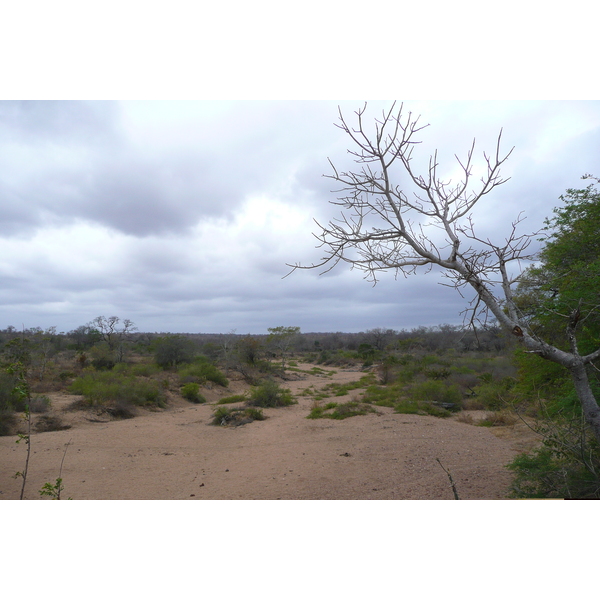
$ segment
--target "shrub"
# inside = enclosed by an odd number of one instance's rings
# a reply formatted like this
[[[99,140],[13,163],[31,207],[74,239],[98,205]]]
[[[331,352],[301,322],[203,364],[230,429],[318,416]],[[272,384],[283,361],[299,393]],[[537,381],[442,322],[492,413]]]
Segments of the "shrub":
[[[17,425],[18,421],[17,417],[13,411],[3,410],[5,411],[0,411],[0,436],[6,436],[13,435]]]
[[[264,408],[288,406],[296,403],[292,396],[291,392],[287,389],[283,389],[275,382],[271,380],[266,380],[263,384],[253,389],[248,400],[249,406],[256,406]]]
[[[479,421],[478,425],[487,427],[506,426],[514,425],[518,418],[513,414],[506,410],[502,410],[500,411],[496,411],[492,413],[488,413],[485,418]]]
[[[537,432],[543,436],[542,446],[531,453],[520,454],[507,466],[515,475],[511,488],[511,496],[518,498],[559,498],[582,499],[600,499],[600,446],[582,417],[561,419],[556,417],[551,420],[546,417],[536,426]]]
[[[202,384],[210,381],[223,387],[227,387],[229,382],[225,375],[214,365],[210,361],[204,357],[198,357],[193,363],[180,367],[178,372],[182,383],[192,382]]]
[[[243,402],[247,400],[248,398],[247,396],[242,394],[237,394],[239,395],[234,395],[222,398],[223,399],[218,400],[216,404],[220,405],[227,404]]]
[[[376,412],[374,408],[368,404],[355,400],[344,403],[330,402],[324,406],[320,406],[317,401],[313,406],[307,418],[313,419],[322,418],[326,418],[340,420],[355,416],[359,416]]]
[[[92,358],[91,363],[96,370],[112,370],[117,362],[113,351],[104,342],[95,346],[90,349],[90,354]]]
[[[32,398],[30,404],[30,409],[32,413],[44,413],[48,411],[51,403],[50,399],[46,396],[42,395],[43,396],[37,396]]]
[[[83,395],[89,405],[93,406],[106,404],[111,401],[116,401],[120,400],[129,402],[134,405],[143,406],[157,406],[163,408],[167,405],[164,394],[159,384],[153,381],[141,380],[130,375],[125,375],[117,373],[100,371],[101,372],[89,372],[75,380],[68,389],[73,393]]]
[[[485,408],[492,410],[499,410],[505,408],[514,398],[512,391],[515,385],[515,380],[511,377],[505,377],[501,379],[496,379],[489,373],[485,373],[480,376],[481,383],[474,388],[475,397],[482,403]]]
[[[157,339],[153,343],[156,363],[161,367],[166,368],[171,368],[183,363],[190,363],[194,358],[196,350],[194,342],[190,339],[182,335],[168,335]]]
[[[43,432],[58,431],[72,428],[71,425],[65,425],[60,417],[52,415],[43,415],[36,421],[34,429],[38,432]]]
[[[362,398],[363,402],[380,406],[392,407],[398,400],[401,390],[401,389],[395,386],[387,387],[372,385],[365,390]]]
[[[446,408],[459,410],[462,396],[458,387],[454,384],[448,384],[439,380],[429,380],[420,383],[414,384],[407,390],[407,395],[413,400],[420,402],[432,402],[442,404]]]
[[[189,401],[195,403],[205,403],[206,399],[199,392],[199,384],[191,382],[184,385],[181,389],[181,393],[184,398]]]
[[[450,417],[452,413],[448,410],[442,407],[436,405],[430,402],[410,400],[411,399],[403,399],[394,404],[395,413],[408,414],[428,415],[442,418]]]
[[[595,462],[596,473],[573,458],[562,457],[558,455],[550,448],[545,446],[529,454],[520,454],[507,466],[515,475],[510,490],[511,497],[518,498],[559,498],[582,499],[600,499],[600,480],[599,475],[600,461],[596,455]]]
[[[25,406],[24,402],[20,402],[14,394],[13,391],[17,383],[17,378],[13,375],[0,370],[0,412],[9,412],[16,411],[20,412],[24,410]]]
[[[255,420],[262,420],[266,419],[261,410],[256,408],[235,408],[231,409],[225,406],[221,406],[214,411],[211,423],[218,426],[226,426],[230,425],[237,426],[243,425],[251,422]]]

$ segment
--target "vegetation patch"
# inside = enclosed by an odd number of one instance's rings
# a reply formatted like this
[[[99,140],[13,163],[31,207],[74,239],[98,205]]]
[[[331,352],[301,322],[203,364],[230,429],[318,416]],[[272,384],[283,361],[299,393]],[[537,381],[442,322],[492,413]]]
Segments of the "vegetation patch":
[[[223,387],[228,387],[229,381],[222,371],[221,371],[205,357],[201,356],[196,358],[193,363],[181,366],[178,371],[181,382],[186,383],[192,382],[202,384],[210,381]]]
[[[433,402],[411,400],[409,399],[403,399],[394,404],[394,412],[404,414],[428,415],[443,418],[451,416],[452,412],[446,408]]]
[[[226,406],[221,406],[215,410],[213,414],[212,424],[218,426],[239,426],[258,420],[265,420],[266,418],[261,410],[253,407],[241,408],[230,408]]]
[[[249,406],[255,406],[263,408],[269,408],[289,406],[298,402],[294,400],[289,389],[284,389],[275,382],[267,379],[264,383],[252,389],[250,396],[247,402]]]
[[[198,404],[206,402],[206,398],[200,394],[199,390],[200,388],[199,384],[192,382],[183,385],[180,391],[183,397],[190,402]]]
[[[365,415],[369,413],[378,413],[371,405],[355,400],[344,403],[330,402],[322,407],[318,402],[314,404],[307,418],[312,419],[325,418],[341,420],[351,417]]]
[[[517,421],[518,417],[510,411],[506,410],[502,410],[500,411],[496,411],[492,413],[487,413],[486,417],[478,422],[477,425],[487,427],[509,426],[514,425]]]
[[[166,407],[166,399],[163,391],[156,381],[141,379],[128,375],[124,375],[110,371],[90,371],[73,382],[68,388],[71,393],[83,395],[89,406],[100,406],[111,402],[122,401],[138,406],[158,407],[162,408]]]
[[[59,416],[51,415],[43,415],[37,419],[34,428],[38,433],[44,432],[57,431],[70,429],[72,425],[64,424],[62,420]]]
[[[215,404],[221,405],[237,403],[244,402],[248,399],[248,396],[244,394],[239,394],[235,395],[229,396],[219,399]]]

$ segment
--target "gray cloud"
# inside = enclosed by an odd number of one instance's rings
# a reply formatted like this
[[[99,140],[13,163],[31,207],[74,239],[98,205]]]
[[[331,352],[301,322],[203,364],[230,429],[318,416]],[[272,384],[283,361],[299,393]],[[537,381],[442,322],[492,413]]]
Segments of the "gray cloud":
[[[26,103],[0,102],[0,302],[6,325],[52,326],[70,330],[100,314],[115,314],[134,320],[141,330],[265,332],[267,327],[290,324],[309,330],[357,331],[375,327],[407,328],[447,322],[459,324],[466,301],[431,274],[394,281],[391,272],[374,288],[359,273],[343,266],[320,278],[315,271],[299,271],[284,280],[288,263],[318,261],[323,252],[315,247],[313,217],[323,223],[339,214],[339,208],[330,204],[335,183],[321,175],[330,173],[328,156],[342,169],[353,166],[344,134],[332,124],[337,120],[337,102],[120,103],[89,102]],[[431,123],[415,153],[415,163],[425,167],[430,153],[438,147],[447,172],[452,173],[455,152],[462,156],[476,136],[479,162],[482,150],[491,151],[501,126],[506,149],[517,146],[504,172],[512,179],[479,206],[476,223],[484,235],[503,236],[521,209],[528,214],[522,231],[531,231],[541,225],[567,187],[585,186],[578,177],[596,169],[600,136],[600,102],[475,103],[414,103],[415,112]],[[362,103],[342,102],[345,113],[351,115]],[[373,103],[372,119],[386,103]]]

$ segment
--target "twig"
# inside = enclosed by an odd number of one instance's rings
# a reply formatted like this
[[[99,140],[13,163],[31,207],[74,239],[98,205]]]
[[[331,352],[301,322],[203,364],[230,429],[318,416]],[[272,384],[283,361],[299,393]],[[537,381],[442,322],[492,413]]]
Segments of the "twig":
[[[72,441],[72,437],[66,445],[61,462],[59,472],[59,478],[62,483],[62,470],[67,451]],[[60,500],[60,497],[61,487],[59,483],[58,495],[57,493],[57,499]]]
[[[436,458],[436,461],[440,464],[441,468],[445,471],[448,477],[453,491],[455,501],[456,500],[460,500],[460,498],[457,491],[456,486],[451,474],[442,464],[439,458]]]

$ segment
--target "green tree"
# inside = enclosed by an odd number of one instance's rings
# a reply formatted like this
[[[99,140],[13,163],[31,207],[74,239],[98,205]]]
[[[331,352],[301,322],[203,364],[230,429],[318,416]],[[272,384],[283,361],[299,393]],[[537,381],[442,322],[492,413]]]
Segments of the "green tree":
[[[190,339],[182,335],[168,335],[159,338],[153,342],[155,360],[158,365],[164,368],[175,367],[180,364],[192,362],[196,353],[196,348],[194,342]]]
[[[554,209],[554,216],[546,220],[544,245],[539,257],[539,263],[526,270],[518,287],[516,298],[518,305],[532,332],[564,350],[574,348],[580,356],[592,354],[600,344],[600,191],[592,184],[584,189],[568,189],[565,195],[559,197],[564,204]],[[565,396],[573,389],[573,383],[565,370],[550,365],[542,367],[534,357],[521,353],[519,359],[521,366],[521,379],[523,385],[529,384],[543,390],[545,394]],[[594,361],[589,361],[587,371],[593,389],[598,387],[598,371],[593,368]]]
[[[600,344],[600,250],[600,193],[593,184],[584,189],[570,189],[560,198],[564,205],[554,209],[554,217],[545,221],[548,234],[544,239],[545,245],[540,254],[539,264],[526,270],[518,289],[520,308],[528,318],[530,327],[551,341],[568,349],[569,339],[564,326],[565,319],[570,320],[577,329],[578,351],[583,354],[593,352]]]
[[[282,363],[282,369],[285,369],[285,362],[295,337],[300,333],[301,327],[288,327],[280,326],[273,328],[268,328],[269,333],[268,344],[273,347],[281,359]]]

